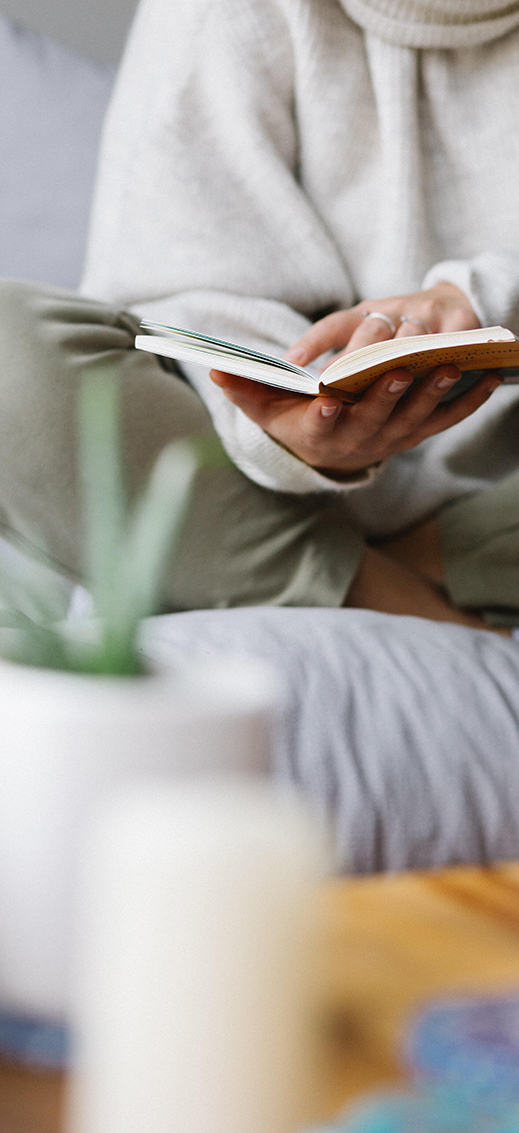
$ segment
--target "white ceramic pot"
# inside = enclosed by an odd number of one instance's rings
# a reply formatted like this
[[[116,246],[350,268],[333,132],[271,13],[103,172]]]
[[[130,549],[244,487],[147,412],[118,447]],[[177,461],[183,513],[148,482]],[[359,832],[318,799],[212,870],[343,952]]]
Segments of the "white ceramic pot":
[[[93,809],[111,790],[131,781],[220,773],[264,773],[268,766],[271,721],[277,698],[275,676],[258,662],[226,660],[201,664],[182,676],[162,668],[151,676],[124,679],[88,676],[36,669],[0,661],[0,1013],[58,1020],[68,1018],[70,945],[77,870],[86,826]]]

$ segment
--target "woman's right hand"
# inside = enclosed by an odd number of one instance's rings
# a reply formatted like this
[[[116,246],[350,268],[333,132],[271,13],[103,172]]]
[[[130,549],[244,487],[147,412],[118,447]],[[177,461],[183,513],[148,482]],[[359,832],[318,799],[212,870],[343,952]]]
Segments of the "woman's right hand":
[[[496,374],[488,373],[467,393],[446,404],[440,404],[441,399],[461,376],[455,366],[442,366],[429,375],[401,401],[413,380],[411,373],[403,368],[381,376],[354,405],[347,405],[334,396],[304,397],[216,371],[210,375],[231,401],[283,446],[311,466],[335,478],[343,478],[417,445],[424,439],[451,427],[475,411],[501,382]],[[329,315],[313,325],[284,357],[304,367],[329,349],[348,351],[391,338],[395,329],[397,337],[422,333],[474,329],[480,324],[467,296],[453,284],[443,282],[430,289],[402,296],[360,303],[352,308]],[[379,311],[384,318],[367,317]]]
[[[456,286],[448,282],[440,282],[433,287],[410,294],[371,300],[364,300],[353,307],[335,312],[317,321],[305,333],[286,353],[286,359],[304,367],[308,365],[322,354],[332,350],[345,353],[394,337],[404,337],[426,333],[445,333],[480,328],[480,322],[467,296]],[[375,318],[375,312],[381,312],[384,318]]]

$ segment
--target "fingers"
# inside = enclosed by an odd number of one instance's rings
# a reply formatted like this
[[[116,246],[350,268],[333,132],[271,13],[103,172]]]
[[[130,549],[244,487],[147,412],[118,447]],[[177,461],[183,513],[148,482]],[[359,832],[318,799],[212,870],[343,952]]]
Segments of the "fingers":
[[[422,319],[416,314],[407,314],[404,318],[404,322],[400,321],[396,331],[395,338],[422,335],[432,333],[438,333],[438,328],[430,325],[424,318]]]
[[[472,311],[468,312],[465,308],[453,305],[440,307],[437,302],[421,300],[418,303],[414,296],[404,303],[404,310],[400,313],[395,337],[405,337],[421,335],[432,333],[454,333],[462,330],[475,329],[480,325]]]
[[[247,401],[250,398],[255,403],[263,398],[265,394],[265,388],[259,383],[254,383],[247,379],[233,374],[212,369],[210,372],[210,377],[214,384],[218,385],[223,391],[229,400],[239,402]]]
[[[467,395],[457,398],[445,405],[440,405],[441,400],[448,391],[452,389],[462,375],[455,365],[444,365],[436,369],[431,375],[419,382],[404,401],[396,407],[385,428],[385,441],[390,445],[397,444],[402,447],[401,442],[405,442],[403,447],[410,447],[426,437],[457,423],[475,410],[501,381],[495,373],[486,377]]]
[[[272,402],[276,400],[282,401],[286,396],[286,391],[231,374],[211,369],[210,376],[213,382],[220,387],[227,398],[253,420],[263,426],[264,422],[269,419]]]
[[[334,313],[316,322],[285,354],[285,360],[301,366],[307,365],[320,355],[330,350],[340,350],[345,346],[362,317],[360,311],[355,308]]]
[[[475,329],[480,326],[480,322],[466,295],[453,284],[443,282],[430,289],[405,296],[398,300],[399,324],[395,337],[414,336],[429,333],[452,333],[464,330]]]
[[[376,317],[376,313],[365,312],[362,316],[361,320],[353,332],[343,353],[348,354],[355,350],[360,349],[374,343],[392,339],[394,335],[392,327],[384,319]],[[395,327],[398,321],[398,316],[388,312],[387,317]]]
[[[372,436],[376,436],[385,425],[394,411],[400,399],[413,382],[412,374],[408,370],[398,369],[381,377],[367,389],[360,400],[349,408],[349,428],[352,439],[358,440]]]
[[[212,381],[222,389],[226,396],[244,412],[263,427],[267,427],[271,422],[273,417],[280,414],[288,407],[299,411],[299,421],[301,432],[312,442],[329,437],[333,432],[341,413],[345,407],[341,399],[328,396],[309,397],[262,384],[227,373],[211,370],[210,374]]]
[[[404,436],[408,433],[412,433],[421,427],[438,405],[442,397],[454,386],[461,376],[460,370],[454,365],[442,365],[416,385],[406,402],[399,407],[391,422],[393,436]]]
[[[427,437],[434,435],[449,428],[463,420],[478,409],[502,383],[502,379],[495,373],[489,373],[483,378],[468,392],[443,405],[438,405],[421,426],[416,429],[415,433],[410,435],[406,447],[412,447]]]
[[[315,324],[285,354],[285,359],[301,366],[307,365],[321,354],[331,350],[337,350],[347,353],[367,345],[393,338],[393,329],[383,318],[378,319],[372,315],[368,318],[369,311],[364,303],[356,307],[327,316]],[[387,302],[381,301],[380,307],[383,312]],[[395,322],[392,315],[388,311],[388,318]]]
[[[456,286],[447,282],[440,282],[431,288],[408,295],[364,301],[352,308],[334,313],[318,321],[285,354],[286,359],[302,366],[307,365],[320,355],[330,350],[341,351],[347,353],[373,343],[395,337],[405,337],[429,333],[452,332],[478,328],[480,322],[467,296]],[[377,310],[391,319],[395,327],[394,333],[385,321],[374,317]]]
[[[366,392],[356,405],[349,407],[348,424],[348,433],[351,443],[358,444],[378,436],[381,444],[388,452],[410,447],[426,437],[449,427],[475,411],[501,382],[500,378],[494,374],[488,375],[469,393],[443,406],[439,404],[446,392],[453,388],[461,376],[457,366],[443,365],[412,389],[413,377],[409,371],[401,368],[379,378]],[[408,389],[409,395],[401,400]]]

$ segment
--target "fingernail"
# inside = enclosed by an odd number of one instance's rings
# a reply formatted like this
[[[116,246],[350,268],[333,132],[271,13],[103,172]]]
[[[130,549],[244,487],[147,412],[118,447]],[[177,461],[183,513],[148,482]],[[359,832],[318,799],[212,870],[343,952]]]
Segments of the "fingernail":
[[[335,405],[334,406],[322,405],[321,408],[321,415],[326,418],[328,418],[334,415],[338,412],[339,406]]]
[[[436,383],[436,388],[441,390],[445,390],[453,386],[459,379],[459,375],[450,378],[446,376],[440,379]]]
[[[306,352],[304,348],[296,347],[291,347],[285,354],[284,359],[287,361],[292,362],[296,364],[303,364],[306,359]]]
[[[391,393],[397,393],[402,391],[410,385],[410,381],[394,380],[388,385],[388,391]]]

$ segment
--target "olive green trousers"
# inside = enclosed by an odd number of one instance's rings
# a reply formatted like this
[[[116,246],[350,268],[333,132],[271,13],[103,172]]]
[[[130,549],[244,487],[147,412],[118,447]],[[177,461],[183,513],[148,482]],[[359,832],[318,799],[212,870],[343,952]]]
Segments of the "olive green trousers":
[[[493,625],[519,625],[519,472],[508,476],[492,488],[469,496],[456,503],[442,509],[438,518],[444,557],[447,589],[454,604],[459,607],[481,610],[486,623]]]
[[[23,550],[42,547],[59,572],[74,581],[83,582],[83,532],[77,461],[77,394],[81,377],[91,365],[102,363],[119,377],[122,403],[122,427],[127,491],[130,499],[138,492],[162,447],[178,437],[215,435],[203,401],[179,375],[165,370],[154,356],[133,349],[138,324],[132,316],[61,290],[9,280],[0,281],[0,534]],[[341,606],[361,557],[363,542],[346,517],[343,501],[335,495],[296,496],[259,488],[231,464],[200,471],[176,553],[169,564],[164,593],[164,610],[180,610],[250,605]]]

